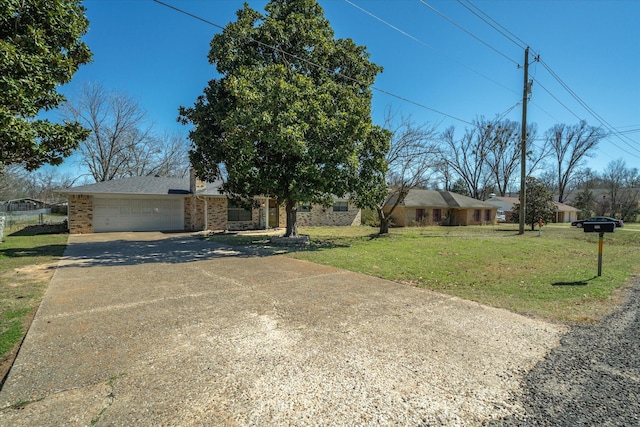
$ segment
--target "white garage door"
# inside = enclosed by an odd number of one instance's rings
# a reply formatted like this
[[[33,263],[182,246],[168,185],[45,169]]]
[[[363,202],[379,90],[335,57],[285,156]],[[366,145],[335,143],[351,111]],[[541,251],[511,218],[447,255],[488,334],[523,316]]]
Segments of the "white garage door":
[[[95,197],[93,214],[94,232],[139,231],[155,231],[182,230],[184,226],[184,215],[183,198],[158,198],[99,198]]]

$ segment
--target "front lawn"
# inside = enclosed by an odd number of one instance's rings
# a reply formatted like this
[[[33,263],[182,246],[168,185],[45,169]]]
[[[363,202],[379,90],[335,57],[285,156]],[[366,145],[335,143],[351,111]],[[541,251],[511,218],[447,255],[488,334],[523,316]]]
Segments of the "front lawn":
[[[0,243],[0,381],[9,369],[18,346],[27,330],[30,321],[41,301],[45,290],[53,273],[57,261],[62,255],[66,246],[68,235],[62,232],[61,227],[46,225],[42,226],[31,226],[15,231],[10,230],[6,232],[4,241]]]
[[[544,226],[541,237],[536,230],[517,235],[517,225],[500,224],[494,226],[472,227],[434,227],[393,229],[387,237],[379,237],[375,228],[363,227],[304,228],[299,232],[311,235],[311,244],[303,249],[293,247],[287,248],[287,256],[328,265],[421,287],[525,314],[562,322],[578,322],[593,321],[609,311],[616,301],[616,290],[624,286],[632,275],[640,273],[640,232],[628,228],[604,236],[603,275],[597,278],[598,236],[572,227]],[[268,240],[247,236],[212,236],[213,240],[269,249]],[[271,248],[275,251],[283,248]]]

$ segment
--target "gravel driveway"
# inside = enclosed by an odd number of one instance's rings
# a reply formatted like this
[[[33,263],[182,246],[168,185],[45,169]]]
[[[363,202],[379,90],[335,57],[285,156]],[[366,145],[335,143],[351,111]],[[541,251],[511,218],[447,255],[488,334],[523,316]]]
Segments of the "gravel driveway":
[[[186,235],[137,234],[73,235],[0,395],[0,426],[75,426],[330,425],[483,425],[491,420],[526,416],[527,406],[512,398],[522,394],[523,377],[557,345],[566,328],[498,309],[388,281],[279,256],[263,257],[242,253]]]
[[[563,337],[561,346],[551,351],[549,355],[523,378],[523,393],[517,400],[526,411],[518,416],[510,416],[491,424],[495,426],[640,426],[640,278],[636,278],[633,285],[626,293],[627,301],[620,309],[595,326],[578,326]]]

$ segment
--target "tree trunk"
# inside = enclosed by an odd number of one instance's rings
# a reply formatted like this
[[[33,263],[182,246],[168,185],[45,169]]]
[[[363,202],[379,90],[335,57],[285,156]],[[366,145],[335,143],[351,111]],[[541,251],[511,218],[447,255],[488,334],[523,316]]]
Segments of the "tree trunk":
[[[383,210],[379,208],[376,208],[379,220],[379,233],[380,235],[389,233],[389,223],[390,219],[386,216]]]
[[[286,205],[286,230],[285,237],[298,237],[297,220],[297,203],[291,200],[287,200]]]

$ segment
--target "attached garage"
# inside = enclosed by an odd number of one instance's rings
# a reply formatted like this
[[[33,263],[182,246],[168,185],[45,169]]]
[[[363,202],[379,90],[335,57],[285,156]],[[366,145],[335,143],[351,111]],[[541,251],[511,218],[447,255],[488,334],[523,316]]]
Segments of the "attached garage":
[[[132,197],[94,197],[93,210],[93,232],[140,231],[159,231],[182,230],[184,226],[184,197],[167,197],[160,198]]]
[[[215,229],[224,230],[241,230],[284,226],[285,211],[283,206],[276,206],[273,200],[263,197],[253,199],[260,204],[248,212],[243,208],[234,207],[221,192],[222,181],[207,183],[198,181],[193,173],[188,177],[179,178],[171,177],[130,177],[84,185],[58,190],[57,192],[66,196],[68,200],[68,229],[71,234],[89,233],[155,231],[190,231]],[[356,225],[360,220],[360,211],[354,208],[343,212],[326,210],[319,206],[307,212],[309,217],[304,225]]]
[[[185,219],[187,215],[185,211],[186,199],[193,197],[190,178],[156,177],[148,176],[146,177],[133,177],[101,182],[60,190],[59,193],[68,196],[68,221],[70,233],[130,232],[141,231],[171,231],[186,230]]]

